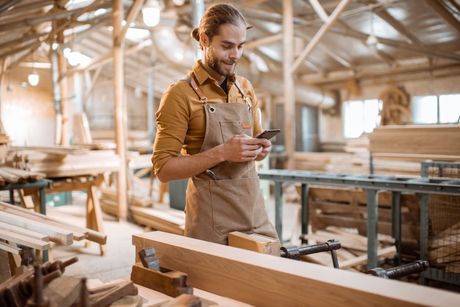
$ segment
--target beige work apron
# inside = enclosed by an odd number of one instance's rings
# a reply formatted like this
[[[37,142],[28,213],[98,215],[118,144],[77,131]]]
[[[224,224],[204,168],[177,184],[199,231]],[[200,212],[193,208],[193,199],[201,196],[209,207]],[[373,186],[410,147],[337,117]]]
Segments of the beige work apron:
[[[275,229],[268,219],[259,185],[259,179],[255,167],[255,162],[234,163],[226,161],[217,165],[208,171],[189,179],[186,196],[186,212],[185,235],[190,237],[227,245],[229,232],[236,231],[247,233],[255,233],[271,237],[278,238]],[[235,84],[243,97],[245,103],[210,103],[198,87],[193,74],[191,75],[190,84],[199,97],[205,111],[206,123],[205,135],[201,151],[205,151],[225,142],[237,134],[242,132],[252,137],[253,127],[251,109],[246,96],[237,82]]]

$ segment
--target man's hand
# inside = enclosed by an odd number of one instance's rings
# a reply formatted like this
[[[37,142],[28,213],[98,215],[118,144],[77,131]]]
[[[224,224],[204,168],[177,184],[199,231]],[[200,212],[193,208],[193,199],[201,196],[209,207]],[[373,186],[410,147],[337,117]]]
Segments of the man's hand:
[[[261,154],[264,158],[267,153],[263,154],[263,151],[270,150],[271,146],[270,141],[264,139],[260,139],[252,138],[247,135],[243,134],[239,134],[234,136],[223,145],[224,160],[232,162],[242,162],[255,161]]]
[[[257,156],[256,160],[258,161],[262,160],[270,153],[272,145],[270,140],[264,139],[257,139],[259,140],[262,147],[262,149],[261,153]]]
[[[272,144],[269,140],[265,139],[252,138],[244,134],[240,134],[236,135],[224,144],[224,160],[234,162],[244,162],[256,160],[262,160],[270,153]]]

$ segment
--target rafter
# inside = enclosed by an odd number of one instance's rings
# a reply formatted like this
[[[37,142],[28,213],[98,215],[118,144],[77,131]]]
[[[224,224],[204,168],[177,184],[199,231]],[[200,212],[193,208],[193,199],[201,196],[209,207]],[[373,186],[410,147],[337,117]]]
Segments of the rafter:
[[[141,8],[144,1],[145,0],[134,0],[134,2],[131,7],[127,15],[126,20],[126,24],[123,28],[119,37],[115,39],[119,40],[123,41],[129,28],[131,23],[135,20],[139,13]]]
[[[421,41],[414,35],[409,31],[407,29],[402,23],[397,20],[392,16],[384,9],[378,9],[374,11],[373,12],[391,26],[397,31],[408,39],[408,40],[417,45],[423,45]]]
[[[444,6],[439,0],[425,0],[425,2],[433,8],[443,19],[460,33],[460,23],[457,18],[454,17]]]
[[[306,47],[302,50],[300,54],[295,60],[291,68],[291,73],[295,73],[295,72],[301,64],[305,58],[309,55],[319,42],[321,39],[327,32],[346,7],[350,2],[352,0],[342,0],[337,6],[333,12],[328,18],[328,20],[320,29],[315,35]]]
[[[387,45],[392,47],[406,50],[425,55],[451,59],[453,60],[460,61],[460,54],[459,54],[437,50],[433,48],[416,46],[412,44],[406,43],[399,41],[385,38],[377,36],[378,42],[381,44]],[[336,27],[332,27],[331,31],[339,34],[357,38],[364,41],[368,38],[368,34],[357,31],[350,28],[346,29]]]

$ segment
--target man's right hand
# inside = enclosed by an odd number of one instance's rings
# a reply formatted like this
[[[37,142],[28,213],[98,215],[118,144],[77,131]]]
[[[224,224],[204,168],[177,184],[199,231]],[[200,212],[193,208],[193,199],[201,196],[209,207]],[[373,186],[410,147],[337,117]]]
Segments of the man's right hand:
[[[225,161],[236,162],[243,162],[254,161],[257,157],[262,151],[264,147],[262,145],[263,140],[249,137],[248,135],[244,134],[236,135],[223,144],[223,153]]]

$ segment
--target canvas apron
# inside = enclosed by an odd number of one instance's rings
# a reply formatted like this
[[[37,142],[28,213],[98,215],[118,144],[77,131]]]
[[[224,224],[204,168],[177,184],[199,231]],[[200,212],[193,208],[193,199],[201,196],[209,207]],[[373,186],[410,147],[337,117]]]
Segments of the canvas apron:
[[[237,163],[225,161],[202,173],[189,179],[186,196],[186,212],[185,235],[190,237],[222,244],[227,244],[228,232],[237,231],[247,233],[256,233],[270,237],[277,238],[276,230],[268,220],[256,170],[254,161]],[[205,151],[225,142],[237,134],[242,132],[252,137],[253,128],[251,107],[246,96],[237,81],[235,83],[245,103],[210,103],[199,88],[192,72],[189,82],[199,98],[205,111],[206,123],[205,135],[201,151]]]

